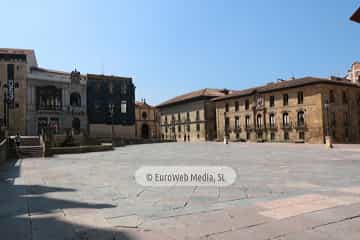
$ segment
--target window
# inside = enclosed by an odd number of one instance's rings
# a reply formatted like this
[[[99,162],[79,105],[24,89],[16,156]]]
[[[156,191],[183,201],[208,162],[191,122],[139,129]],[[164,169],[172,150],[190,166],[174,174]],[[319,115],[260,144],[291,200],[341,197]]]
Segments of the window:
[[[250,116],[246,116],[245,119],[245,126],[246,128],[250,128]]]
[[[81,97],[79,93],[76,92],[72,92],[74,93],[71,93],[70,98],[70,105],[73,106],[80,107],[81,105]]]
[[[169,123],[168,122],[167,116],[165,116],[165,124]]]
[[[235,111],[239,111],[239,102],[237,100],[235,103]]]
[[[186,114],[186,120],[189,121],[190,121],[190,113],[188,111]]]
[[[147,118],[147,112],[143,111],[145,112],[142,112],[142,117],[145,121]]]
[[[240,129],[240,118],[241,117],[237,116],[235,118],[235,128],[236,130]]]
[[[226,135],[227,135],[229,128],[229,119],[227,116],[225,119],[225,131]]]
[[[330,103],[334,103],[335,102],[335,98],[333,90],[330,90],[329,93],[329,99]]]
[[[332,112],[331,115],[331,125],[332,127],[336,127],[336,116],[335,112]]]
[[[187,132],[190,132],[190,125],[188,123],[187,128]]]
[[[269,103],[270,107],[274,107],[275,105],[275,96],[270,96],[270,99]]]
[[[283,97],[283,105],[286,106],[288,105],[288,97],[289,99],[288,94],[284,94]]]
[[[172,133],[175,133],[175,127],[173,125],[172,129]]]
[[[287,112],[283,113],[283,125],[284,127],[288,127],[289,125],[289,116]]]
[[[178,132],[181,132],[181,125],[178,125]]]
[[[229,104],[227,102],[225,105],[225,112],[229,112]]]
[[[298,116],[297,118],[298,126],[304,126],[305,122],[304,116],[304,112],[303,111],[299,111],[297,115]]]
[[[182,120],[181,119],[181,116],[179,112],[178,114],[178,121]]]
[[[199,121],[200,119],[200,115],[199,111],[196,111],[196,120]]]
[[[199,133],[200,129],[200,124],[198,122],[196,125],[196,131],[198,131]]]
[[[121,95],[126,95],[127,93],[127,85],[125,81],[122,85],[121,83]]]
[[[7,80],[14,80],[14,64],[7,64]]]
[[[127,102],[125,101],[121,101],[121,113],[126,113],[127,111]]]
[[[260,114],[258,114],[256,120],[257,129],[258,128],[262,128],[262,115]]]
[[[302,131],[300,131],[299,134],[299,138],[300,140],[304,140],[305,138],[305,133]]]
[[[303,97],[303,92],[301,91],[299,92],[298,93],[298,104],[303,104],[304,96]]]
[[[348,102],[347,95],[345,91],[344,92],[343,90],[342,95],[343,104],[347,104]]]
[[[270,134],[270,139],[271,141],[275,141],[275,134],[276,133],[272,132]]]
[[[345,135],[346,141],[348,141],[349,135],[349,128],[346,127],[345,130]]]
[[[165,132],[168,133],[168,127],[165,127]]]
[[[288,132],[284,132],[284,140],[287,141],[289,140],[289,133]]]
[[[249,101],[247,98],[245,101],[245,110],[248,110],[249,108]]]
[[[271,113],[269,116],[269,120],[270,128],[274,128],[275,126],[275,117],[274,113]]]

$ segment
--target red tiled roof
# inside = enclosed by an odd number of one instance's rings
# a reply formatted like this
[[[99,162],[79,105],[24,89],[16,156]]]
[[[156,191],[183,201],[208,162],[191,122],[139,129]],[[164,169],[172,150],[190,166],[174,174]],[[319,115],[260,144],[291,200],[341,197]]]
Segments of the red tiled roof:
[[[351,20],[356,22],[360,23],[360,6],[353,14],[350,18]]]
[[[227,94],[225,92],[228,90],[220,89],[212,89],[206,88],[204,89],[203,89],[195,91],[181,95],[177,96],[162,103],[156,106],[157,107],[163,107],[174,104],[190,100],[198,98],[203,97],[213,98],[223,96]]]
[[[355,87],[359,86],[355,84],[346,79],[342,79],[341,81],[337,80],[332,80],[323,78],[307,77],[303,77],[305,78],[301,78],[290,80],[286,80],[257,87],[247,89],[238,91],[234,91],[230,94],[225,96],[222,96],[212,99],[212,101],[218,101],[226,99],[250,95],[256,92],[261,93],[262,93],[279,90],[307,85],[322,83],[333,84],[347,85]]]

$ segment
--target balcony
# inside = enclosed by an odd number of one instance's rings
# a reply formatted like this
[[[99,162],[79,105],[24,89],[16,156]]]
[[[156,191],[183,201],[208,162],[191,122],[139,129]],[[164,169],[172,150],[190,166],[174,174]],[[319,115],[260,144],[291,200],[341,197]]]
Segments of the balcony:
[[[39,111],[61,111],[63,110],[61,105],[37,105],[36,109]]]
[[[297,122],[295,126],[295,129],[298,130],[305,130],[306,128],[306,124],[303,122]]]
[[[246,125],[245,128],[246,131],[252,131],[253,129],[254,128],[250,125]]]
[[[268,129],[273,131],[277,130],[277,126],[274,124],[269,124],[269,125]]]
[[[290,123],[282,123],[281,128],[285,130],[292,129],[292,124]]]

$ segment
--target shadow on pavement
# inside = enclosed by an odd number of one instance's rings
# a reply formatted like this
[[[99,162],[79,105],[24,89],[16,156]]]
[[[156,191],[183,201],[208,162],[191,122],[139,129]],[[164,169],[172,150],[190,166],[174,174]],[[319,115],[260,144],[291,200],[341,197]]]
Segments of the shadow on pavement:
[[[116,207],[114,205],[108,204],[98,204],[61,199],[47,196],[59,192],[76,192],[76,189],[36,185],[17,184],[16,180],[20,175],[21,159],[1,166],[0,171],[0,239],[3,240],[89,240],[135,240],[135,238],[124,232],[108,227],[101,227],[101,223],[97,228],[96,220],[87,225],[81,224],[88,221],[92,216],[88,214],[81,217],[81,209],[92,210]],[[74,216],[67,216],[67,211],[75,211]],[[76,219],[75,223],[68,219]],[[80,210],[80,214],[75,213]],[[91,211],[93,214],[97,211]]]

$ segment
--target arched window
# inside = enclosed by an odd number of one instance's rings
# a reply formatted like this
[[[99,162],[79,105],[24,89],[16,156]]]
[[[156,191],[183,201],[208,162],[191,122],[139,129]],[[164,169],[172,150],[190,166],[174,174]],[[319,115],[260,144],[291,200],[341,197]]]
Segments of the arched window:
[[[303,111],[299,111],[297,115],[297,118],[298,126],[304,126],[305,120],[304,116],[304,112]]]
[[[260,114],[258,114],[256,120],[257,128],[261,128],[262,126],[262,115]]]
[[[275,114],[273,113],[272,112],[269,116],[269,123],[271,128],[274,128],[275,126]]]
[[[147,114],[144,110],[144,112],[142,112],[142,117],[145,121],[147,118]]]
[[[289,122],[289,115],[286,111],[284,114],[283,112],[283,125],[284,127],[288,127],[290,123]]]
[[[245,128],[250,128],[250,117],[248,114],[245,118]]]
[[[81,97],[79,93],[75,92],[73,92],[72,94],[71,92],[70,99],[70,105],[74,107],[80,107],[81,105]]]

